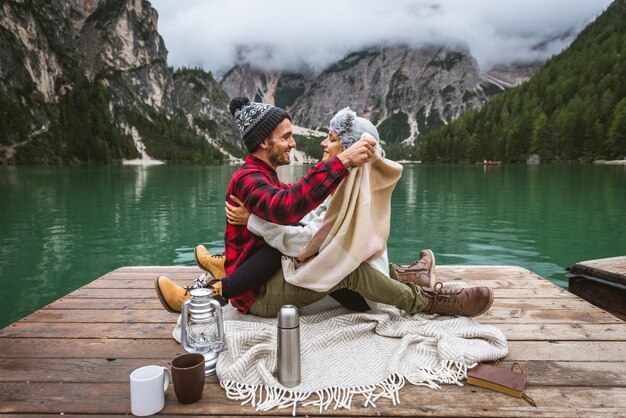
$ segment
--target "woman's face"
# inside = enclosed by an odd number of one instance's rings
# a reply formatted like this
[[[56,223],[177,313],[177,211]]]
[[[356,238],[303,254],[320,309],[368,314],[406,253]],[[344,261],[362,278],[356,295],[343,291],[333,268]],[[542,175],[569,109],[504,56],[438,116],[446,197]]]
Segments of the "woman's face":
[[[323,154],[322,161],[325,161],[339,154],[344,150],[343,146],[340,141],[339,137],[330,129],[328,135],[321,143],[321,147],[322,146],[324,150]]]

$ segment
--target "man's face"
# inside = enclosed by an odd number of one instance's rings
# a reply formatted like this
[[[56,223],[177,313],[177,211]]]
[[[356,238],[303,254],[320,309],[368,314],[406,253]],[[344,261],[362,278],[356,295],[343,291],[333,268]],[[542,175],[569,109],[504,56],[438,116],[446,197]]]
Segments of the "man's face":
[[[286,117],[273,131],[269,138],[267,150],[267,154],[268,160],[273,167],[276,168],[282,165],[288,165],[290,162],[290,150],[296,147],[296,143],[293,137],[293,131],[291,121]]]
[[[340,141],[339,137],[330,129],[328,135],[321,143],[321,147],[322,146],[324,150],[323,154],[322,161],[325,161],[339,154],[344,150],[343,146]]]

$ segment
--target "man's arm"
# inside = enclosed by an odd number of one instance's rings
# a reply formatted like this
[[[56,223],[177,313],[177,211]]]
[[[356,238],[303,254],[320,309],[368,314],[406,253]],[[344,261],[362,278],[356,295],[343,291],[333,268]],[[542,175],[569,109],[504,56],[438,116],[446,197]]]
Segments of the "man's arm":
[[[246,209],[260,218],[272,222],[285,225],[298,222],[301,218],[321,204],[327,196],[335,190],[348,173],[339,158],[335,157],[323,163],[319,163],[304,176],[300,181],[288,188],[280,187],[269,182],[265,174],[254,172],[244,176],[235,185],[233,194],[239,197],[244,203]]]
[[[347,168],[361,165],[369,161],[375,150],[376,141],[372,138],[363,137],[343,152],[327,161],[318,163],[315,167],[307,172],[304,177],[289,188],[281,187],[270,183],[264,175],[260,173],[243,176],[235,186],[234,194],[244,201],[246,208],[252,213],[267,221],[283,224],[292,224],[298,221],[305,215],[323,202],[325,198],[333,192],[348,173]]]

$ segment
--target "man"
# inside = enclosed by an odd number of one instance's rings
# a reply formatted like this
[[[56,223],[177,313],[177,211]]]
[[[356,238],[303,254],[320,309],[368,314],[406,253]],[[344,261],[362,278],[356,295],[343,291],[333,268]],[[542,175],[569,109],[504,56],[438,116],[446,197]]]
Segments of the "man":
[[[333,157],[317,164],[294,184],[284,184],[278,179],[276,168],[290,163],[290,150],[296,147],[290,116],[286,111],[268,104],[256,103],[240,97],[232,100],[228,108],[236,120],[249,153],[244,164],[233,174],[227,190],[227,202],[230,195],[236,196],[250,212],[268,221],[286,224],[295,223],[320,204],[333,192],[348,173],[348,168],[358,166],[368,161],[374,153],[376,141],[368,138],[357,141],[354,145]],[[224,231],[225,249],[225,274],[230,275],[256,252],[269,248],[263,239],[253,234],[245,226],[227,224]],[[161,276],[154,281],[157,293],[164,306],[176,309],[188,295],[166,278]],[[265,291],[264,281],[254,288],[231,295],[230,302],[241,312],[246,313],[259,295]],[[221,296],[223,292],[221,280],[211,284],[215,296]],[[272,260],[280,262],[280,254]]]

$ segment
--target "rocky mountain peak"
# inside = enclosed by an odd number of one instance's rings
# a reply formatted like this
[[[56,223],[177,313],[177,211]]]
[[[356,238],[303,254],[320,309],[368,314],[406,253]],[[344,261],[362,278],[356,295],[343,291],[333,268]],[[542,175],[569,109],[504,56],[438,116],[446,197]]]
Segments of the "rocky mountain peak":
[[[370,48],[349,53],[341,60],[324,69],[321,74],[265,72],[246,64],[238,65],[224,75],[221,84],[230,96],[243,95],[287,108],[294,118],[295,123],[303,127],[314,129],[324,128],[337,110],[347,106],[376,123],[387,141],[412,143],[423,134],[452,120],[468,109],[479,107],[491,97],[526,80],[540,65],[524,64],[501,65],[483,72],[465,46],[424,45],[418,48],[397,44]]]
[[[66,0],[65,2],[66,12],[71,22],[74,29],[75,36],[78,37],[85,21],[96,9],[102,0]]]
[[[254,100],[272,104],[284,108],[289,108],[294,102],[315,80],[315,74],[309,68],[303,68],[299,71],[265,71],[246,63],[235,66],[222,77],[220,84],[230,97],[245,96]]]
[[[78,46],[85,59],[85,73],[90,80],[106,76],[109,80],[119,76],[132,86],[140,86],[137,93],[142,102],[158,109],[163,109],[167,103],[166,91],[172,79],[166,70],[167,64],[167,50],[163,41],[157,30],[157,13],[146,0],[108,0],[101,3],[86,20],[79,35]]]

